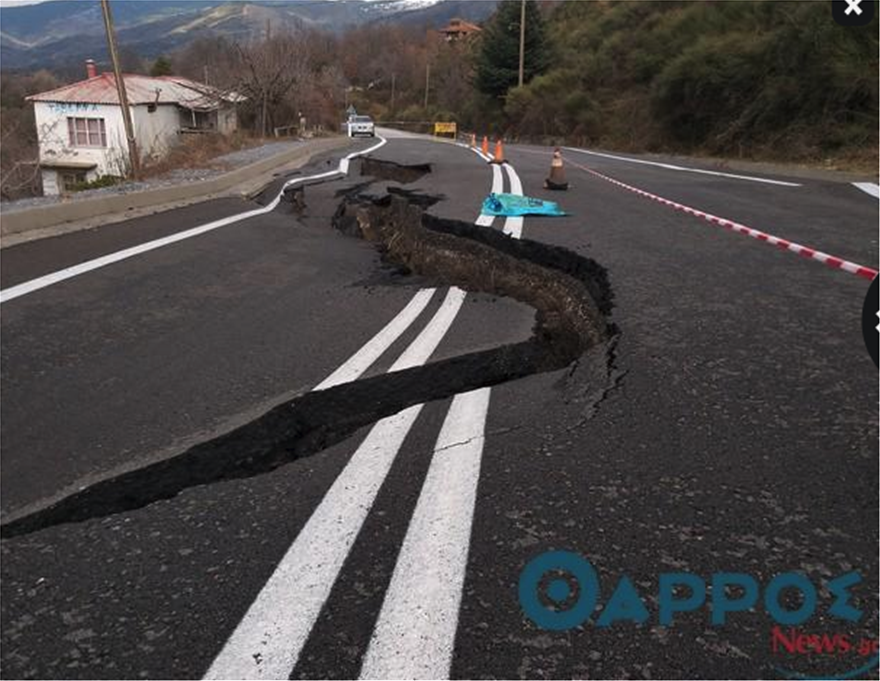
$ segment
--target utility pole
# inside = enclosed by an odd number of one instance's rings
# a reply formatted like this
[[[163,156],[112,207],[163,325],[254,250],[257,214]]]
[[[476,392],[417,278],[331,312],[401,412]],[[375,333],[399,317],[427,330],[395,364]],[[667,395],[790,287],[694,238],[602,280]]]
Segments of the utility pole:
[[[426,75],[425,96],[424,107],[427,111],[429,101],[430,81],[430,60],[426,64]]]
[[[518,82],[520,89],[524,84],[525,48],[526,26],[526,0],[521,0],[521,14],[520,37],[519,70],[519,75]]]
[[[112,64],[128,147],[131,172],[133,179],[137,180],[140,173],[140,162],[125,85],[119,61],[111,11],[108,0],[101,0],[102,10],[109,52]]]

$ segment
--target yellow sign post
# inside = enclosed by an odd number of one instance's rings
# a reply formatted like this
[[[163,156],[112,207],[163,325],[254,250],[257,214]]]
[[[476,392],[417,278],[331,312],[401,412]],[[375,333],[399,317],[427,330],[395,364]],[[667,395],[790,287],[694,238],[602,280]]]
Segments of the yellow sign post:
[[[450,135],[454,138],[457,137],[457,123],[453,122],[434,122],[434,136]]]

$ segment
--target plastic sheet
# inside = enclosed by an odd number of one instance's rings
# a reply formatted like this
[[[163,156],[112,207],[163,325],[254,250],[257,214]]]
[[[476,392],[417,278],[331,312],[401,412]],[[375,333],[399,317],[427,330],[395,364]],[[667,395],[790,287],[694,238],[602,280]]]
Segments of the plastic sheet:
[[[532,215],[549,216],[563,216],[567,215],[556,203],[535,198],[510,194],[500,194],[492,193],[485,199],[482,209],[482,214],[491,216],[504,217],[515,217]]]

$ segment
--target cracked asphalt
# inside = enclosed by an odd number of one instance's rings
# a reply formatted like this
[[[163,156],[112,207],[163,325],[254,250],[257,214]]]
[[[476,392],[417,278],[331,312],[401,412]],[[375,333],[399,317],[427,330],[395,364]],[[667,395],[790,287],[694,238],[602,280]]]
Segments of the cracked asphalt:
[[[564,247],[605,267],[613,295],[616,338],[561,369],[492,387],[450,676],[457,678],[782,678],[785,670],[816,677],[836,676],[865,663],[858,655],[789,655],[771,649],[773,622],[763,608],[732,614],[726,627],[711,626],[709,607],[679,615],[671,627],[657,624],[657,580],[663,572],[747,572],[764,585],[777,573],[802,572],[818,585],[851,570],[863,575],[852,596],[865,615],[857,622],[841,622],[828,613],[829,595],[820,588],[818,613],[802,631],[876,639],[878,624],[878,386],[875,368],[862,342],[861,307],[869,282],[718,228],[628,192],[569,165],[570,192],[550,194],[541,188],[549,167],[548,149],[513,145],[505,150],[528,195],[558,200],[569,217],[525,219],[522,238]],[[439,284],[383,261],[373,244],[336,232],[330,225],[344,193],[370,181],[353,162],[350,177],[305,187],[303,213],[279,209],[69,280],[2,305],[2,510],[5,515],[36,506],[120,468],[137,467],[218,437],[313,389],[399,313],[417,290]],[[201,678],[369,432],[367,425],[343,440],[263,475],[190,488],[137,510],[47,528],[1,542],[0,669],[5,678]],[[427,403],[388,473],[293,668],[291,678],[357,678],[452,399]],[[848,184],[809,178],[790,188],[565,153],[566,157],[641,189],[876,268],[878,201]],[[600,576],[604,604],[622,576],[631,577],[651,614],[647,623],[543,631],[523,615],[517,596],[518,576],[528,561],[549,550],[570,550],[589,558]],[[248,209],[250,202],[223,200],[0,250],[4,288],[104,254]],[[431,172],[402,187],[438,198],[429,213],[473,224],[494,174],[478,156],[453,145],[395,136],[371,157],[405,165],[430,164]],[[535,311],[519,302],[487,293],[471,293],[431,359],[432,363],[526,341],[535,326]],[[442,305],[438,295],[363,377],[380,380]],[[338,162],[339,153],[315,160],[302,175],[321,173]],[[385,178],[364,191],[377,191],[395,182]]]

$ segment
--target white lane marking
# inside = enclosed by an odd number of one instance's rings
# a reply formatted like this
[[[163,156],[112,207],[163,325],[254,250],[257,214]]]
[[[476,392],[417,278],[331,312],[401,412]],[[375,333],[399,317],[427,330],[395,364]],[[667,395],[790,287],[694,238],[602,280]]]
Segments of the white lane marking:
[[[417,405],[377,423],[327,493],[207,672],[205,679],[287,678],[296,665],[300,654],[397,453],[424,405]],[[431,322],[389,371],[398,371],[425,363],[450,327],[467,294],[453,287]],[[364,363],[352,357],[349,375]],[[333,383],[335,372],[324,383]],[[430,345],[420,341],[424,338],[430,339]]]
[[[803,185],[791,182],[723,172],[692,168],[665,163],[632,158],[620,156],[570,147],[562,147],[566,150],[616,160],[638,164],[653,166],[675,171],[689,172],[730,178],[748,181],[793,187],[799,187]]]
[[[480,150],[475,148],[471,150],[489,164],[493,159],[495,155],[489,154],[485,154]]]
[[[494,164],[492,167],[493,172],[492,193],[498,194],[503,192],[503,175],[500,166]],[[477,225],[485,227],[491,226],[494,222],[495,217],[491,215],[485,215],[481,214],[476,221]],[[481,157],[483,155],[478,153]]]
[[[324,390],[338,385],[351,382],[360,377],[410,326],[426,307],[437,289],[431,288],[418,291],[403,310],[347,361],[322,382],[313,389],[317,391]]]
[[[423,406],[416,405],[377,423],[352,457],[303,528],[207,672],[205,679],[284,679],[288,678],[353,545],[398,452]],[[452,287],[434,317],[393,366],[390,371],[398,371],[424,364],[434,352],[454,320],[466,296],[466,292]]]
[[[287,678],[295,666],[308,637],[397,453],[424,405],[417,405],[376,424],[323,499],[207,672],[205,679]],[[426,362],[450,327],[467,294],[453,287],[428,326],[389,370],[397,371]]]
[[[852,184],[859,189],[879,199],[880,199],[880,185],[875,183],[861,182],[856,182]]]
[[[430,467],[404,540],[360,674],[360,679],[449,679],[468,555],[484,440],[484,432],[491,390],[484,388],[455,396],[437,440]]]
[[[369,154],[385,145],[388,141],[382,137],[379,143],[363,151],[351,153],[340,161],[338,169],[302,178],[295,178],[285,183],[274,200],[266,206],[234,215],[174,234],[119,251],[63,269],[0,291],[0,304],[69,279],[159,248],[181,241],[254,217],[268,213],[274,210],[280,202],[283,192],[290,187],[302,183],[332,177],[339,174],[347,174],[350,161],[359,156]]]
[[[572,162],[573,166],[589,174],[648,199],[701,219],[712,224],[778,247],[783,249],[823,263],[834,269],[840,269],[872,281],[878,274],[876,270],[826,254],[816,250],[769,234],[736,222],[719,217],[624,183],[584,165]]]
[[[505,222],[504,233],[516,239],[521,238],[524,220],[522,217],[509,217]],[[511,193],[516,195],[523,196],[523,191],[522,184],[518,175],[513,167],[509,164],[505,162],[504,166],[509,177],[511,186]]]
[[[435,446],[433,457],[402,547],[360,673],[360,679],[449,679],[466,570],[491,390],[485,388],[455,396]],[[523,218],[507,218],[504,232],[515,238],[521,238]],[[513,194],[523,195],[522,183],[514,168],[505,163]]]
[[[396,372],[422,365],[429,359],[451,326],[461,307],[466,296],[466,292],[456,287],[451,287],[438,311],[423,331],[392,366],[388,372]]]
[[[475,147],[462,143],[456,143],[456,146],[467,149],[471,151],[477,155],[482,159],[488,163],[491,162],[494,156],[490,154],[488,155],[484,154],[480,148]]]

